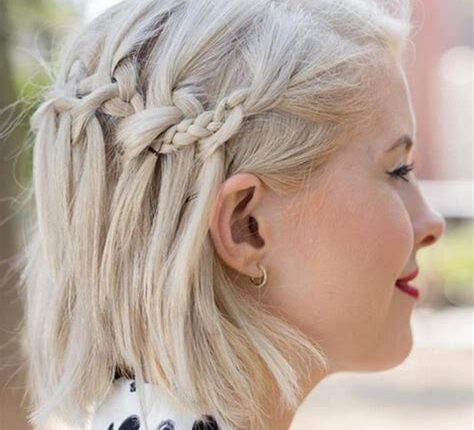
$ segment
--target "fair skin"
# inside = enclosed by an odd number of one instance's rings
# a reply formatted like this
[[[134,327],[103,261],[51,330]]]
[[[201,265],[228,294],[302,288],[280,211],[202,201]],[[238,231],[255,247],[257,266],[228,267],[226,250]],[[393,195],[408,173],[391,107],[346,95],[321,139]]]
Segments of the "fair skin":
[[[277,315],[284,318],[318,343],[329,359],[330,369],[325,375],[315,367],[312,377],[308,378],[301,401],[324,378],[339,371],[377,371],[392,368],[403,362],[413,346],[410,318],[417,301],[394,286],[397,279],[407,275],[417,268],[416,257],[417,251],[436,242],[445,229],[445,220],[427,202],[421,192],[414,170],[407,174],[408,182],[385,173],[413,161],[413,148],[408,152],[402,145],[390,152],[385,152],[402,134],[415,138],[415,120],[408,87],[403,71],[397,66],[390,74],[378,80],[374,92],[379,95],[377,120],[371,132],[351,139],[328,163],[324,176],[300,192],[285,195],[274,192],[252,173],[239,173],[227,179],[221,186],[213,212],[210,231],[217,253],[229,269],[241,274],[239,281],[249,292],[256,291],[247,276],[261,277],[257,262],[265,267],[268,277],[261,300]],[[279,409],[277,396],[269,393],[266,408],[269,418],[268,429],[288,430],[296,411]],[[256,228],[249,228],[249,216],[256,220]],[[245,199],[246,205],[239,205]]]

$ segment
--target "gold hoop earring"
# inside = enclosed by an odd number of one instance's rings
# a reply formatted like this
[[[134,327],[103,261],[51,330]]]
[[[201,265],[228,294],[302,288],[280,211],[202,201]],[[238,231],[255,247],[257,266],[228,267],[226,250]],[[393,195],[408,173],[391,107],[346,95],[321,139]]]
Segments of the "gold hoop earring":
[[[258,263],[257,262],[257,266],[263,273],[263,274],[260,279],[252,277],[250,277],[251,282],[258,288],[261,288],[266,284],[267,280],[267,275],[266,271],[264,267]]]

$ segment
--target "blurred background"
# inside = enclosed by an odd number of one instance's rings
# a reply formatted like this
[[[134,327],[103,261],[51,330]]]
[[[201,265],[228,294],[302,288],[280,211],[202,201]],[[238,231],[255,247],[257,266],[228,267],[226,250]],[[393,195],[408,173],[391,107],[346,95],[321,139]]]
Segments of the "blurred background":
[[[321,383],[308,397],[297,414],[291,430],[346,430],[350,429],[417,430],[472,430],[474,406],[473,391],[473,273],[474,269],[473,118],[473,67],[474,55],[472,35],[474,0],[416,0],[415,21],[416,31],[407,68],[417,120],[416,173],[427,199],[447,220],[447,230],[436,246],[423,249],[418,253],[420,299],[413,314],[414,348],[409,358],[397,368],[377,373],[350,373],[334,375]],[[48,83],[48,75],[43,65],[52,59],[63,34],[78,22],[90,19],[117,0],[0,0],[0,131],[0,210],[0,430],[31,430],[26,421],[27,402],[24,396],[24,378],[22,365],[17,356],[19,338],[17,334],[22,315],[16,283],[16,275],[11,269],[12,257],[25,240],[19,227],[26,212],[20,202],[27,192],[31,177],[31,149],[24,145],[28,140],[28,115],[24,104],[10,105],[17,100],[33,100],[42,86]],[[11,134],[5,126],[13,121],[18,124]]]

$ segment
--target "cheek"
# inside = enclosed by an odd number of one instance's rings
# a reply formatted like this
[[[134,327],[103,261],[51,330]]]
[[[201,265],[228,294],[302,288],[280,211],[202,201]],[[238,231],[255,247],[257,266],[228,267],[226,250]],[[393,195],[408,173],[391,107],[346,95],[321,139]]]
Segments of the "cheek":
[[[332,296],[355,303],[362,303],[366,306],[373,304],[380,306],[385,298],[391,295],[394,282],[399,277],[407,263],[413,249],[413,231],[410,219],[403,203],[397,192],[387,185],[368,182],[339,187],[320,209],[310,216],[310,220],[305,220],[305,233],[297,237],[303,248],[300,258],[300,265],[305,266],[306,271],[301,267],[301,273],[310,273],[312,291],[317,292],[318,280],[331,287]]]
[[[281,232],[279,263],[272,288],[267,294],[268,300],[274,305],[293,323],[318,342],[332,356],[345,356],[349,353],[362,355],[375,340],[383,323],[387,317],[394,292],[394,282],[401,274],[411,254],[413,243],[411,223],[402,201],[394,189],[378,184],[374,186],[366,183],[339,187],[328,192],[323,202],[317,199],[305,202],[295,213],[293,228]]]
[[[360,240],[358,246],[350,246],[351,251],[358,254],[357,262],[362,272],[369,274],[369,277],[382,286],[388,282],[392,285],[401,274],[407,265],[413,249],[414,244],[413,227],[408,213],[402,200],[397,192],[389,187],[379,187],[372,195],[368,195],[361,203],[363,207],[360,218],[353,227],[354,240]]]

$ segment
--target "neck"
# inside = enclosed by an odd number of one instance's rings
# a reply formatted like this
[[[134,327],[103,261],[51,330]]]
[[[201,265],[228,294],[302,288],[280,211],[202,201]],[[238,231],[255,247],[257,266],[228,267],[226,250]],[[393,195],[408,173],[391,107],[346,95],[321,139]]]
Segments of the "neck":
[[[301,388],[300,395],[296,409],[284,408],[277,387],[274,385],[269,389],[264,407],[265,413],[268,418],[265,422],[264,429],[281,430],[289,430],[290,427],[299,408],[307,396],[319,383],[323,379],[329,375],[322,372],[319,368],[314,368],[310,374],[305,373],[306,377],[305,379],[301,379],[302,383]]]

